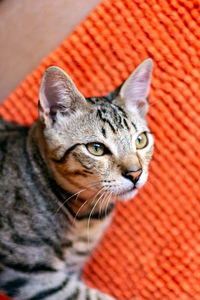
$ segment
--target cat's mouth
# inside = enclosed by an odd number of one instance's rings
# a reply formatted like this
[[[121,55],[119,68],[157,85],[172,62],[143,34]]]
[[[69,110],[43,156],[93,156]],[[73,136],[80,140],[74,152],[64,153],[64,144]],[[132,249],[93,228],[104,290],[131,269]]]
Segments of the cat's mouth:
[[[137,190],[136,186],[135,186],[130,189],[125,190],[120,192],[115,195],[117,196],[123,196],[129,193],[135,191],[133,190]]]
[[[117,199],[118,200],[120,201],[129,200],[131,199],[137,194],[138,190],[136,187],[136,186],[133,187],[119,192],[115,194]]]

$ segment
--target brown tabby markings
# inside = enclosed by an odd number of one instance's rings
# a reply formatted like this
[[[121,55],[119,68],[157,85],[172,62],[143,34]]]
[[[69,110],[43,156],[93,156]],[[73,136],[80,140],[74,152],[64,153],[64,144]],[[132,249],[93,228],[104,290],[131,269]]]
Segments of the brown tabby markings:
[[[141,64],[119,88],[104,97],[85,99],[77,89],[69,76],[57,67],[49,67],[43,77],[40,89],[39,112],[39,119],[30,129],[0,120],[0,259],[0,290],[9,296],[16,300],[112,300],[110,296],[88,287],[80,280],[80,273],[83,265],[88,259],[90,254],[98,243],[111,220],[116,200],[125,201],[133,197],[139,188],[143,186],[147,179],[148,171],[148,165],[153,153],[153,138],[148,128],[145,118],[148,108],[147,96],[149,91],[152,68],[152,63],[149,58]],[[104,152],[99,157],[97,152],[90,151],[88,146],[93,143],[103,145]],[[140,140],[142,135],[146,137],[148,143],[141,147]]]

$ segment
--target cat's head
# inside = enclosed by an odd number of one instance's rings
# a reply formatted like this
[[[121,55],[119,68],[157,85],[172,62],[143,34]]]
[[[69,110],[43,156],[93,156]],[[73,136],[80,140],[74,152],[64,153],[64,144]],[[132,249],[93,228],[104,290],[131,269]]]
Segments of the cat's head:
[[[142,187],[147,180],[148,172],[148,166],[153,153],[153,137],[147,125],[145,117],[148,110],[148,95],[152,70],[152,60],[148,59],[141,63],[122,85],[116,90],[104,97],[85,98],[77,89],[71,78],[64,71],[57,67],[51,67],[47,69],[43,77],[40,89],[39,114],[39,119],[43,129],[43,141],[44,149],[43,153],[53,175],[57,182],[63,189],[75,194],[81,192],[81,197],[87,199],[94,196],[102,199],[106,198],[124,200],[132,198],[136,193],[138,188]]]

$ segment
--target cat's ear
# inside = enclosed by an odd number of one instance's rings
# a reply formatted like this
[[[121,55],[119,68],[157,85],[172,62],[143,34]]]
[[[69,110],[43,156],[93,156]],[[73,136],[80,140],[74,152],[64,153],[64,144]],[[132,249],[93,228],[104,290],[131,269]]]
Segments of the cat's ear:
[[[51,126],[56,119],[57,112],[68,115],[72,113],[85,102],[85,98],[83,96],[78,90],[72,80],[63,70],[58,67],[52,66],[47,69],[43,76],[40,88],[39,95],[39,102],[38,106],[39,116],[40,120],[47,126]]]
[[[153,64],[152,59],[148,58],[142,62],[128,78],[124,83],[121,88],[119,94],[127,109],[131,111],[135,108],[137,108],[139,113],[144,118],[148,110],[148,95],[150,87],[151,76],[153,67]]]

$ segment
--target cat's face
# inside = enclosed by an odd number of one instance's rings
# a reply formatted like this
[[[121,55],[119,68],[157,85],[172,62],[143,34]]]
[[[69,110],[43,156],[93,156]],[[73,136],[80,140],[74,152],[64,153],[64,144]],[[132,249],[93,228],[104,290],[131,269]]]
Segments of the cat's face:
[[[45,144],[45,155],[52,172],[56,180],[62,188],[74,194],[80,192],[81,197],[87,199],[91,198],[95,196],[98,201],[118,199],[125,200],[132,198],[140,187],[146,182],[148,174],[148,166],[153,153],[153,137],[148,128],[145,118],[148,107],[147,95],[149,89],[152,66],[151,60],[145,60],[119,89],[105,97],[85,99],[78,91],[71,80],[63,71],[56,67],[52,67],[47,70],[42,81],[40,92],[40,100],[39,111],[40,119],[43,123]]]

